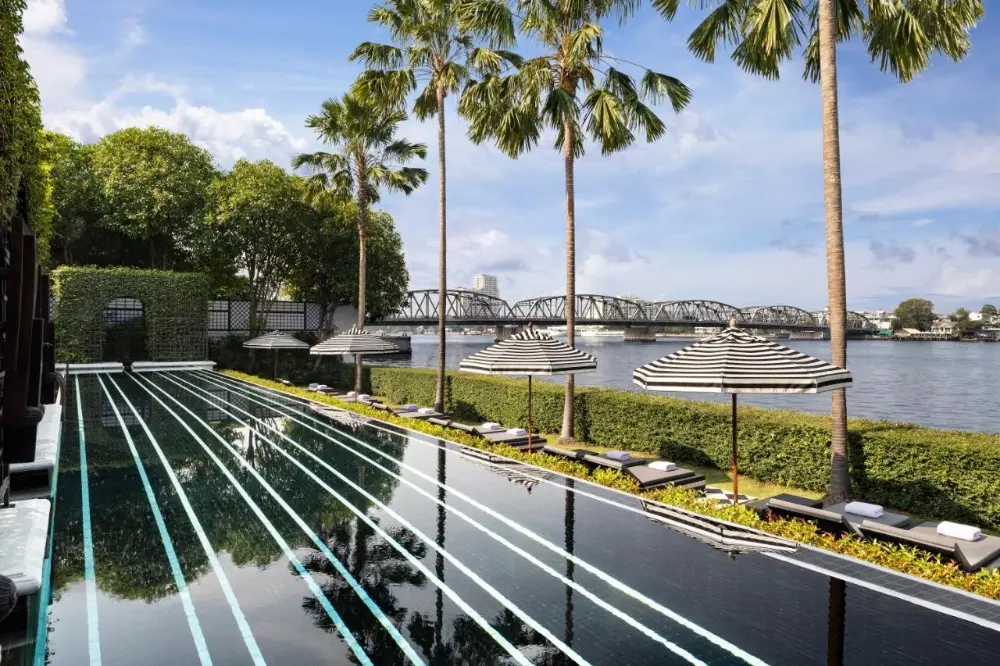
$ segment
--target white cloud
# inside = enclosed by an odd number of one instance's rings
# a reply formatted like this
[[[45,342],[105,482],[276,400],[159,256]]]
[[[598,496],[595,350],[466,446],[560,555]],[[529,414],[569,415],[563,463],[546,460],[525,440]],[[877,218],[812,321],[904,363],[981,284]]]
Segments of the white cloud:
[[[28,36],[45,35],[55,32],[68,32],[68,25],[65,4],[65,0],[28,0],[23,16],[24,34]]]
[[[118,57],[123,57],[131,53],[132,51],[148,42],[148,36],[145,29],[136,17],[126,21],[124,31],[119,48],[117,52]]]
[[[69,103],[75,96],[87,73],[84,59],[73,46],[71,39],[73,33],[69,30],[64,0],[28,0],[24,15],[24,32],[19,40],[41,94],[44,107]]]

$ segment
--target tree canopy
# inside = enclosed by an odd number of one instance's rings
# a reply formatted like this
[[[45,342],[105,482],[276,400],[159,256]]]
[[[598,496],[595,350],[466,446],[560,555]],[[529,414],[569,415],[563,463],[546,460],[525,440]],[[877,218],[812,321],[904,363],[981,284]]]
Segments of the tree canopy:
[[[301,236],[294,255],[296,259],[290,267],[286,287],[292,299],[321,303],[328,316],[334,306],[342,304],[357,306],[359,245],[357,230],[358,209],[354,202],[340,202],[323,212],[316,227]],[[389,215],[376,210],[370,215],[367,248],[369,273],[379,278],[367,284],[366,313],[368,319],[380,319],[394,312],[405,304],[409,281],[401,240]]]
[[[911,328],[923,331],[929,330],[936,317],[933,310],[933,303],[929,300],[918,298],[912,298],[903,301],[897,306],[894,313],[897,318],[898,324],[900,328]]]
[[[143,128],[131,127],[110,134],[101,139],[94,150],[93,167],[100,184],[103,203],[102,217],[106,226],[119,231],[132,238],[144,238],[148,240],[151,263],[158,268],[172,268],[177,258],[171,254],[189,240],[195,226],[207,207],[209,185],[219,176],[208,150],[193,145],[187,136],[156,127]]]
[[[244,159],[236,162],[232,170],[216,180],[208,189],[208,209],[193,233],[196,264],[219,281],[236,271],[246,277],[246,294],[250,304],[252,327],[259,302],[275,298],[292,265],[300,260],[296,251],[305,237],[310,237],[319,215],[304,201],[304,188],[300,180],[269,160],[253,162]]]

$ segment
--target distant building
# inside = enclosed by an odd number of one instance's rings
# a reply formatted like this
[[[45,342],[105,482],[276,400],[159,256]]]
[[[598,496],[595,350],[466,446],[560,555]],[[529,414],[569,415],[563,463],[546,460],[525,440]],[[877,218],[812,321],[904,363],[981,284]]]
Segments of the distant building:
[[[496,276],[485,274],[479,274],[474,276],[473,281],[473,290],[495,298],[499,298],[498,280]]]
[[[983,320],[983,315],[979,310],[974,312],[970,312],[968,317],[971,322],[979,321]]]
[[[947,318],[939,318],[932,323],[930,333],[938,335],[954,335],[957,331],[956,323]]]
[[[899,338],[914,338],[918,337],[923,334],[918,329],[910,328],[900,328],[894,335]]]

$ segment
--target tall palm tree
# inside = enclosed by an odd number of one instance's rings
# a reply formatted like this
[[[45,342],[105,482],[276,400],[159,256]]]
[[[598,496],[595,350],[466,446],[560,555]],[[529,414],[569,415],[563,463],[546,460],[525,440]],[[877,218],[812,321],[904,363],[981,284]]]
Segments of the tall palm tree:
[[[458,25],[458,3],[450,0],[389,0],[383,5],[376,6],[369,12],[368,21],[387,27],[393,44],[389,45],[366,42],[360,44],[350,56],[350,61],[361,61],[367,69],[353,86],[356,94],[375,98],[390,105],[403,105],[408,96],[423,85],[413,104],[413,114],[421,120],[436,116],[438,124],[439,195],[439,236],[438,363],[435,405],[437,411],[444,411],[446,338],[445,331],[447,280],[446,250],[447,246],[445,118],[445,102],[448,94],[456,94],[468,83],[471,74],[500,74],[505,65],[520,63],[516,55],[505,51],[476,46],[472,36]]]
[[[821,101],[829,321],[832,364],[847,368],[847,337],[846,276],[844,255],[836,43],[854,38],[862,39],[874,65],[907,83],[929,66],[932,55],[941,54],[955,61],[963,59],[970,47],[969,32],[984,14],[983,0],[777,0],[716,0],[716,9],[689,35],[688,48],[704,61],[713,62],[718,43],[730,47],[732,59],[746,72],[777,80],[781,63],[795,55],[804,42],[805,79],[820,83]],[[832,392],[831,417],[831,479],[826,500],[837,502],[850,498],[851,490],[847,451],[847,415],[846,392],[842,389]],[[681,0],[651,0],[652,5],[668,20],[673,18]]]
[[[511,38],[515,19],[522,34],[532,39],[544,52],[523,62],[517,73],[507,76],[489,76],[467,87],[458,108],[470,121],[470,138],[478,143],[491,139],[506,153],[515,158],[534,147],[544,129],[556,130],[556,148],[562,152],[564,164],[566,244],[566,311],[568,344],[575,344],[575,160],[585,154],[585,139],[591,139],[605,155],[627,149],[640,133],[648,143],[659,139],[666,130],[663,122],[646,102],[659,103],[668,99],[676,113],[682,110],[692,97],[689,88],[676,78],[652,71],[604,51],[603,45],[604,31],[600,24],[610,18],[621,23],[631,16],[639,2],[634,0],[464,0],[461,10],[463,23],[478,33],[493,35],[502,30],[500,37]],[[567,377],[561,440],[573,438],[574,377]],[[642,73],[640,86],[620,67],[637,67]]]
[[[306,126],[316,132],[320,140],[334,151],[300,154],[293,159],[293,168],[305,167],[313,172],[306,180],[308,197],[316,205],[328,205],[337,198],[355,198],[358,210],[359,266],[357,325],[361,328],[365,325],[366,307],[365,303],[369,206],[379,201],[381,189],[410,194],[428,178],[426,169],[406,166],[415,158],[426,158],[426,146],[396,137],[398,125],[407,118],[404,110],[378,104],[371,99],[347,93],[340,99],[329,99],[323,103],[321,113],[307,117]],[[361,365],[359,359],[356,363],[355,391],[361,391]]]

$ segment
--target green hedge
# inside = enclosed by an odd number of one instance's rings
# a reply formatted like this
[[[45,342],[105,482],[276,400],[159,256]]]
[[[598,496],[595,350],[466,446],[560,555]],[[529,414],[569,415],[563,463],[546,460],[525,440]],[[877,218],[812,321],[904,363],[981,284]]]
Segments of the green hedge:
[[[94,362],[102,360],[106,328],[103,309],[115,298],[136,298],[143,303],[146,332],[146,353],[148,360],[159,361],[194,360],[206,358],[206,335],[210,287],[209,280],[202,274],[122,268],[102,268],[65,266],[52,271],[55,306],[56,343],[57,355],[59,362]]]
[[[22,17],[25,6],[24,0],[0,0],[0,227],[8,228],[15,215],[23,217],[31,229],[38,243],[39,260],[44,264],[47,259],[52,228],[52,186],[49,166],[42,163],[40,152],[42,121],[39,94],[19,44],[19,36],[23,29]]]
[[[855,493],[858,497],[920,515],[965,521],[993,529],[1000,529],[1000,435],[936,430],[899,423],[853,419],[849,423],[850,461]],[[585,388],[576,392],[576,435],[583,441],[624,450],[654,450],[677,463],[708,464],[725,470],[729,467],[730,407],[726,405],[615,390]],[[830,476],[829,417],[782,410],[742,407],[739,411],[740,472],[757,480],[815,491],[825,491]],[[457,418],[479,421],[490,420],[512,425],[526,423],[526,381],[450,372],[446,384],[446,406]],[[434,370],[372,366],[365,369],[365,390],[395,403],[434,403]],[[534,394],[534,424],[539,431],[558,432],[562,424],[563,386],[536,380]],[[345,367],[337,386],[350,387],[353,368]]]

